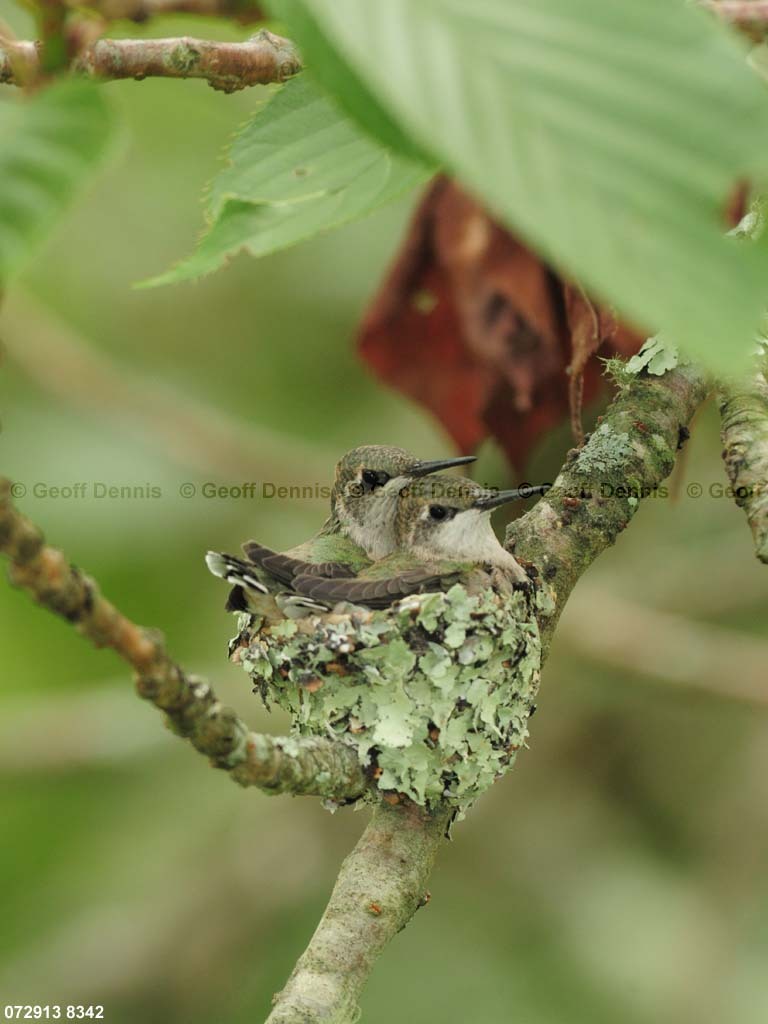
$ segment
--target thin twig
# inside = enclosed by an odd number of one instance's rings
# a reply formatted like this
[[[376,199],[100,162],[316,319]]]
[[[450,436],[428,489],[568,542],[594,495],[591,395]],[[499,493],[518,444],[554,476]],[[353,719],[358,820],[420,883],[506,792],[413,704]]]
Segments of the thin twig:
[[[12,484],[0,477],[0,551],[10,559],[10,581],[27,591],[39,604],[70,622],[98,647],[110,647],[135,670],[137,691],[165,713],[172,729],[189,740],[198,751],[209,757],[213,766],[224,769],[242,786],[256,786],[270,793],[291,792],[344,801],[360,797],[366,789],[366,779],[353,749],[322,737],[276,738],[252,733],[232,709],[221,704],[206,679],[187,674],[169,658],[160,634],[137,626],[101,595],[95,582],[68,562],[59,550],[46,545],[39,529],[17,511],[12,501]]]
[[[281,82],[301,71],[301,63],[292,43],[263,29],[246,42],[220,42],[189,37],[157,39],[100,39],[82,49],[72,64],[73,70],[97,80],[144,79],[148,77],[205,79],[214,89],[230,93],[250,86]],[[0,48],[0,83],[20,85],[36,78],[40,65],[40,48],[38,43],[29,41],[6,42]]]

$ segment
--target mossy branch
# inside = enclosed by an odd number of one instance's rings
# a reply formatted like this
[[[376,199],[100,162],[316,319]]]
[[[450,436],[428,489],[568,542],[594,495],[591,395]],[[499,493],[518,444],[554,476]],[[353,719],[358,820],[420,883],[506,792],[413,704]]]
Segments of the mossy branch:
[[[343,863],[326,910],[306,950],[299,960],[284,989],[277,995],[267,1024],[352,1024],[359,1019],[358,999],[375,961],[388,943],[409,921],[418,908],[428,903],[427,882],[448,823],[450,812],[430,814],[414,804],[390,806],[384,802],[375,808],[370,821],[356,846]]]
[[[678,451],[686,439],[691,418],[708,393],[709,383],[701,370],[687,364],[657,376],[646,371],[622,376],[620,391],[583,447],[572,449],[551,490],[529,513],[508,526],[506,545],[519,558],[533,563],[552,592],[555,604],[540,619],[545,652],[563,608],[576,582],[603,550],[612,544],[628,525],[643,498],[651,494],[672,471]]]
[[[101,595],[95,582],[69,563],[60,551],[45,544],[41,531],[14,507],[10,482],[0,478],[0,552],[10,560],[10,580],[25,590],[41,605],[70,622],[97,647],[110,647],[135,670],[137,691],[166,714],[169,726],[242,786],[255,786],[269,793],[288,792],[319,796],[341,802],[360,797],[368,786],[354,751],[323,737],[278,738],[253,734],[232,709],[221,704],[205,679],[185,673],[167,654],[160,634],[135,625]]]
[[[75,72],[97,80],[140,79],[151,77],[204,79],[215,89],[229,93],[251,86],[281,82],[301,71],[301,63],[294,47],[288,40],[263,29],[246,42],[223,42],[187,37],[156,39],[100,39],[80,49],[71,66]],[[38,43],[30,41],[9,42],[0,40],[0,83],[20,85],[35,81],[40,71],[41,48]]]
[[[754,538],[757,557],[764,563],[768,563],[768,386],[763,359],[750,378],[740,382],[726,382],[720,388],[718,394],[724,462],[733,490],[735,503],[744,510]]]

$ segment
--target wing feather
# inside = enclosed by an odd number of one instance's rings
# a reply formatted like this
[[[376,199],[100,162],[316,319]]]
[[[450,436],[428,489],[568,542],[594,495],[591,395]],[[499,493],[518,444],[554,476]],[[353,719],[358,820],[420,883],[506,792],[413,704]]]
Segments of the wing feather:
[[[301,595],[328,603],[347,602],[374,608],[383,608],[408,595],[433,589],[441,589],[443,585],[443,576],[426,569],[415,569],[406,571],[395,576],[377,580],[355,578],[349,579],[334,579],[305,575],[296,576],[293,581],[293,589]]]
[[[276,552],[254,541],[249,541],[242,545],[242,549],[249,559],[284,585],[292,586],[295,577],[302,575],[317,575],[329,578],[346,578],[354,576],[353,570],[339,562],[327,562],[316,564]]]

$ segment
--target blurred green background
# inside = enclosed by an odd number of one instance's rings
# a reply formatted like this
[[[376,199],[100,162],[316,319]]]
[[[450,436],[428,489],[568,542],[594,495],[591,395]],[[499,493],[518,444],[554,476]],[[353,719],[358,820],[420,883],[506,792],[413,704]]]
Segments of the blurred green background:
[[[698,417],[676,500],[648,500],[617,547],[602,558],[573,596],[546,670],[530,747],[510,776],[475,806],[443,852],[431,886],[433,899],[378,963],[363,1000],[364,1021],[553,1024],[620,1020],[629,1024],[763,1024],[768,1018],[768,637],[768,576],[755,560],[743,517],[727,499],[686,497],[688,484],[724,485],[714,409]],[[328,483],[333,461],[346,447],[371,441],[404,444],[429,458],[451,451],[437,423],[372,380],[352,351],[352,331],[396,245],[414,198],[349,228],[261,262],[238,257],[228,269],[196,285],[142,292],[131,287],[189,252],[202,222],[200,196],[229,137],[266,94],[258,89],[226,97],[197,82],[148,81],[104,86],[126,128],[109,166],[5,301],[0,322],[1,470],[28,488],[19,504],[131,617],[164,630],[172,653],[189,669],[205,673],[254,728],[282,732],[286,720],[263,712],[243,673],[225,661],[233,623],[222,610],[225,589],[207,574],[201,557],[208,547],[233,550],[250,535],[278,549],[306,536],[324,516],[323,502],[202,497],[204,482]],[[158,714],[135,697],[126,669],[6,586],[0,586],[0,770],[2,774],[0,993],[3,1003],[101,1003],[110,1023],[216,1024],[260,1021],[317,923],[339,864],[364,824],[365,812],[328,814],[316,802],[241,791],[163,728]],[[160,498],[109,499],[36,497],[34,490],[77,483],[159,487]],[[528,477],[550,479],[570,441],[565,427],[539,447]],[[474,475],[495,485],[512,481],[498,452],[487,444]],[[226,34],[219,24],[177,20],[152,24],[152,34]],[[23,20],[2,0],[0,17],[24,31]],[[184,482],[196,486],[194,498],[179,495]]]

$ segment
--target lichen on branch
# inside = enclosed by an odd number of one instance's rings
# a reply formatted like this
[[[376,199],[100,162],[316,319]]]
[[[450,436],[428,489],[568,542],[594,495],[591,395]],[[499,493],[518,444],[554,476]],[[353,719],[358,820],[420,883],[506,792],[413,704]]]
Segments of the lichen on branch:
[[[546,650],[559,616],[576,582],[601,552],[626,528],[644,498],[652,494],[673,469],[677,453],[688,436],[688,425],[694,413],[706,396],[710,386],[704,373],[692,365],[684,365],[656,375],[644,369],[619,374],[620,391],[581,449],[572,449],[553,486],[528,514],[513,522],[507,530],[506,544],[519,560],[532,563],[551,591],[554,603],[539,616]]]
[[[757,557],[764,563],[768,563],[768,384],[764,370],[766,362],[764,354],[751,376],[741,381],[724,382],[719,389],[718,398],[721,420],[722,454],[736,504],[744,510],[754,538]]]

